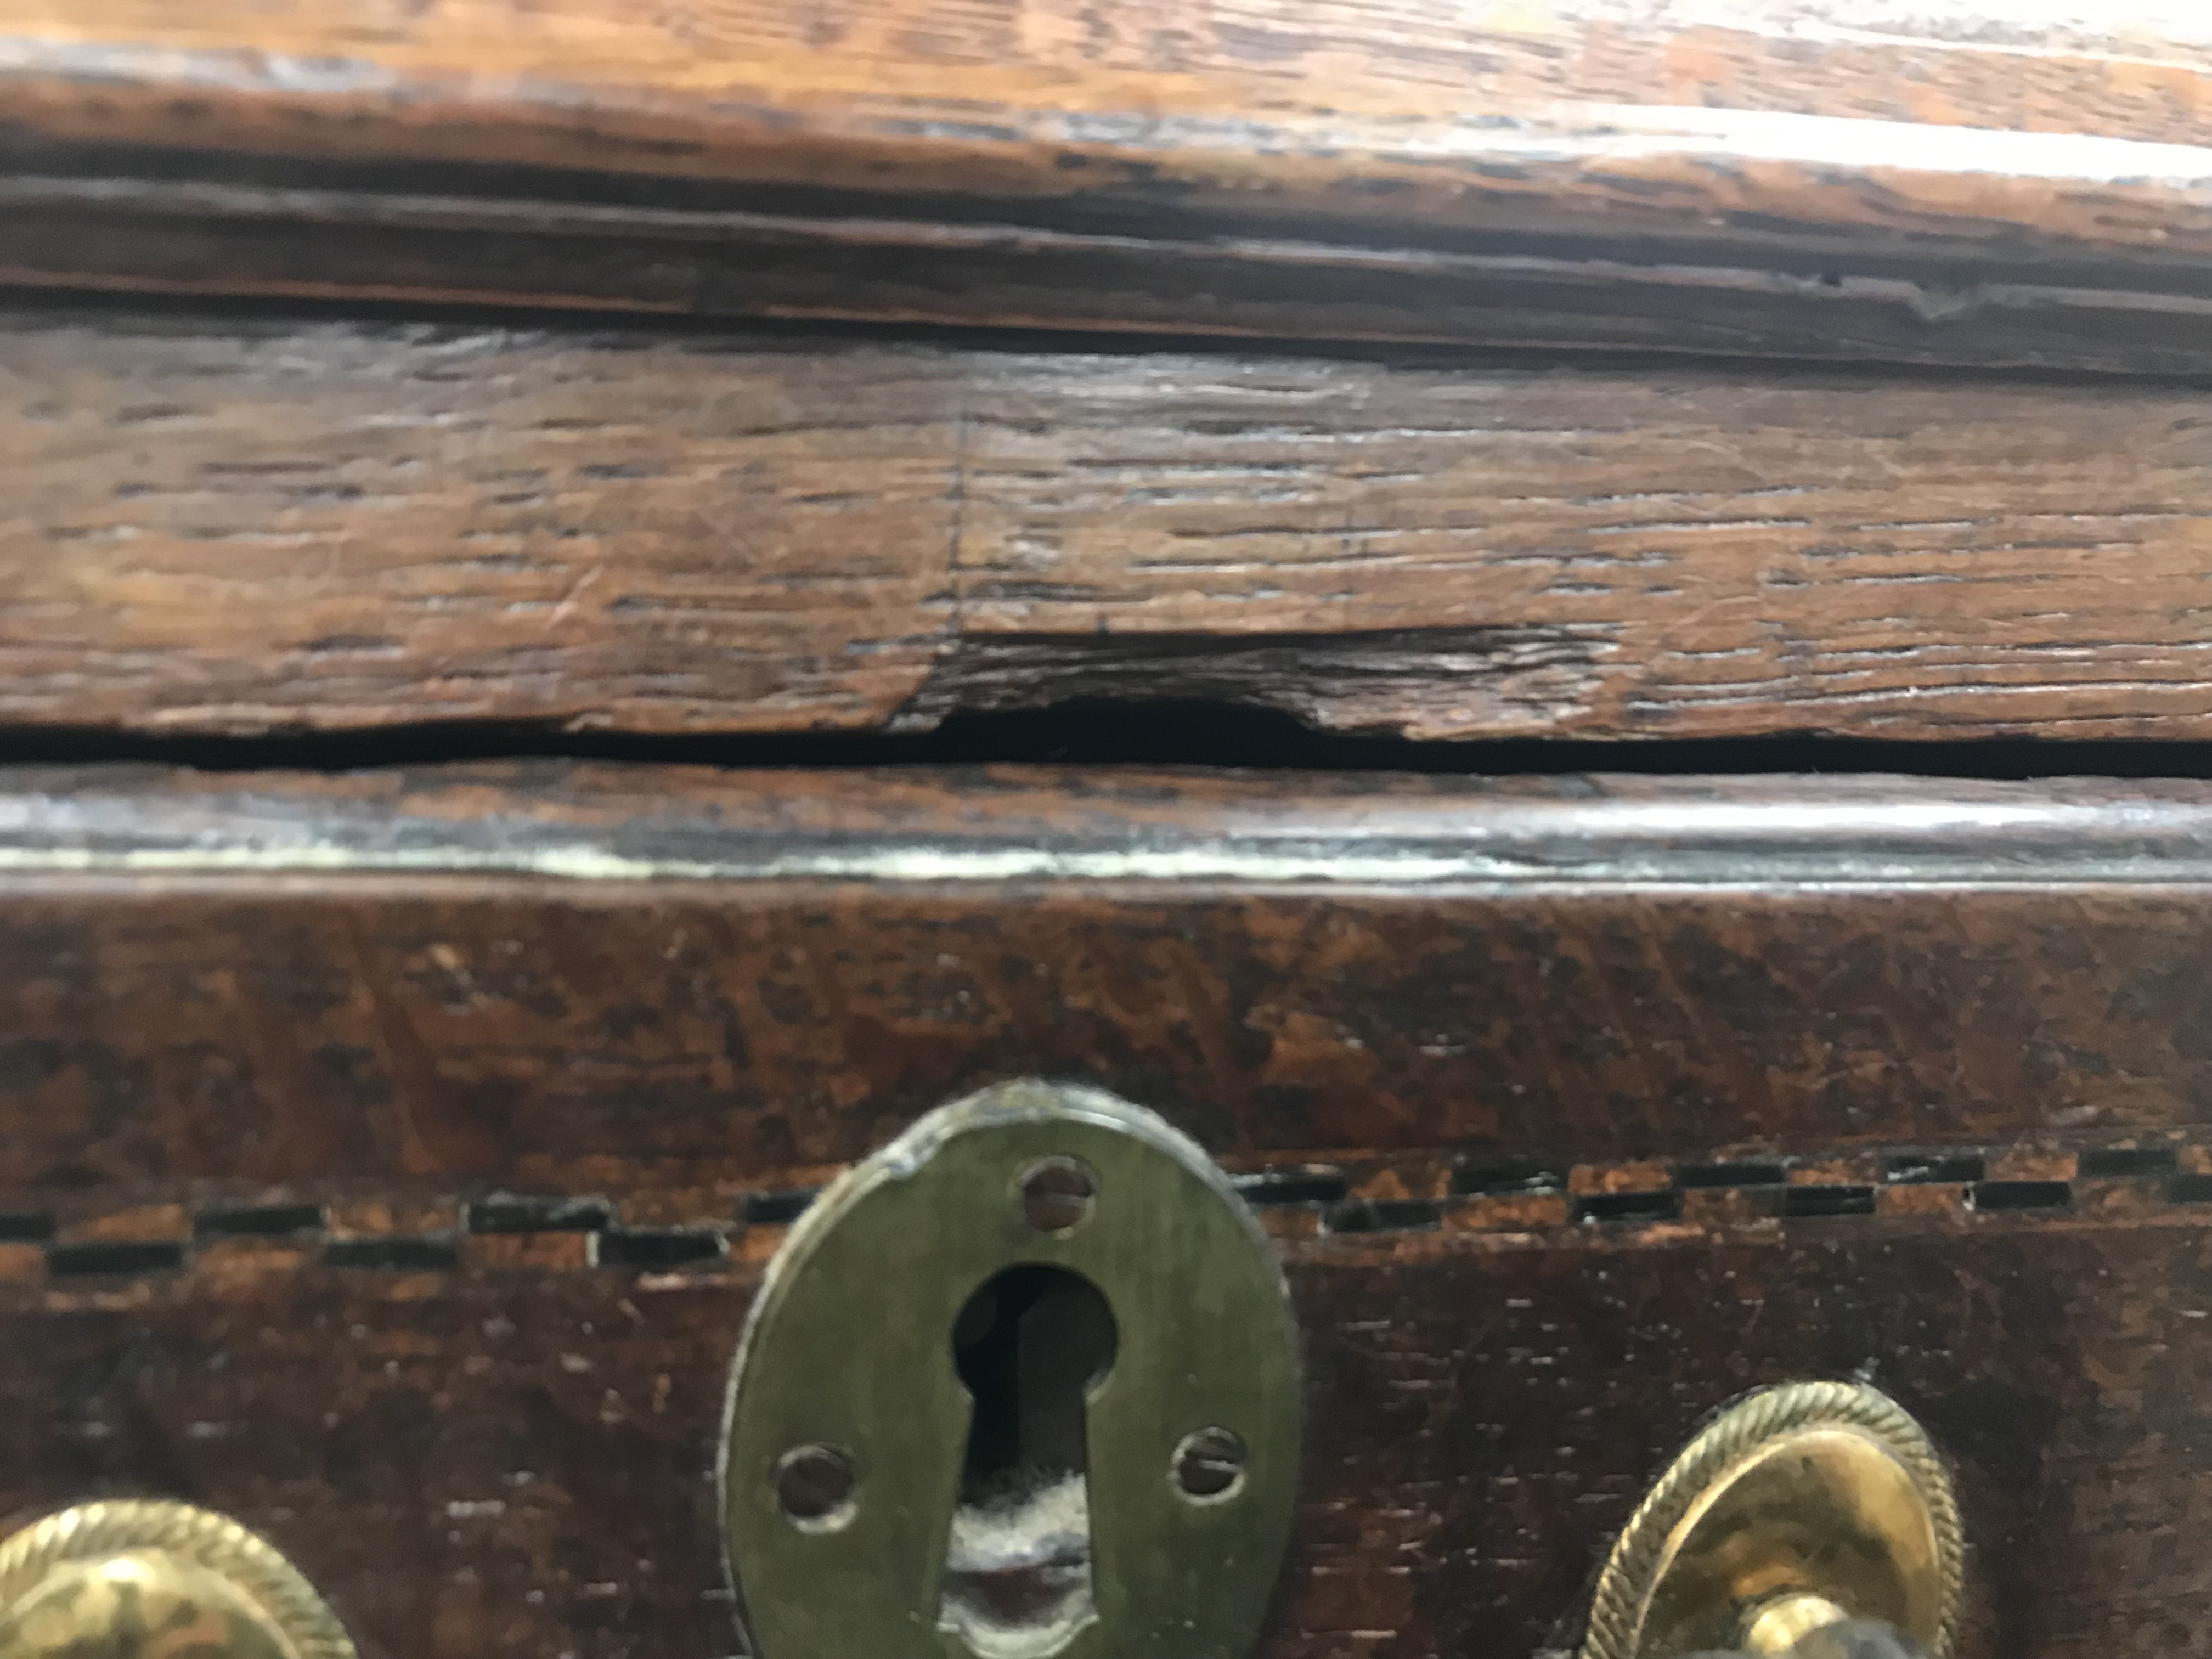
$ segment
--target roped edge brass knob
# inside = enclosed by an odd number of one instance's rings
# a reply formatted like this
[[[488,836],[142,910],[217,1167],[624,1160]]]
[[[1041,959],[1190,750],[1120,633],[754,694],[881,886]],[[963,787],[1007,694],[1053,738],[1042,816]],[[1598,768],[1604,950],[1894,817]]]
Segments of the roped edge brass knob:
[[[354,1644],[316,1590],[275,1547],[234,1520],[187,1504],[124,1499],[82,1504],[45,1517],[0,1542],[0,1659],[356,1659]]]
[[[1961,1601],[1963,1549],[1959,1513],[1948,1475],[1922,1427],[1897,1403],[1864,1384],[1820,1382],[1787,1384],[1751,1394],[1722,1413],[1698,1435],[1656,1482],[1615,1544],[1594,1597],[1581,1659],[1671,1659],[1733,1650],[1765,1659],[1827,1651],[1820,1633],[1888,1633],[1875,1647],[1948,1659]]]

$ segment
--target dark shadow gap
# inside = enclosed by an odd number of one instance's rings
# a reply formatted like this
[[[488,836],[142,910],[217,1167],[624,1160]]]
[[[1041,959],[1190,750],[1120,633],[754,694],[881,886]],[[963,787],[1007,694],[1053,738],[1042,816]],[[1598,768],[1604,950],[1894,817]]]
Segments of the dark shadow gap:
[[[669,1228],[665,1229],[611,1230],[596,1236],[593,1261],[600,1267],[635,1268],[646,1271],[667,1271],[699,1263],[720,1260],[727,1252],[726,1240],[720,1232],[709,1229]]]
[[[1241,361],[1311,359],[1442,373],[1609,375],[1643,374],[1768,386],[1839,385],[2079,387],[2124,395],[2205,386],[2212,376],[2019,364],[1986,365],[1713,351],[1356,338],[1070,325],[1062,328],[841,318],[779,318],[732,311],[684,313],[521,303],[440,303],[379,297],[324,300],[290,295],[198,295],[147,290],[89,290],[58,277],[51,284],[25,282],[0,285],[0,329],[78,319],[102,328],[165,331],[209,327],[232,337],[258,337],[337,323],[369,334],[380,328],[566,337],[579,349],[689,340],[702,352],[811,353],[900,348],[969,354],[1096,357],[1206,356]]]
[[[1302,200],[1273,201],[1265,191],[1240,204],[1156,173],[1151,144],[1065,145],[1058,157],[1062,186],[1047,197],[982,191],[888,189],[723,178],[667,167],[667,148],[611,138],[601,167],[422,156],[276,154],[212,146],[58,137],[0,124],[0,168],[15,176],[82,184],[90,212],[128,210],[128,203],[102,199],[101,188],[120,181],[180,195],[215,188],[305,219],[332,198],[372,214],[379,204],[434,203],[456,215],[477,207],[523,233],[559,227],[564,212],[580,209],[605,216],[641,215],[648,239],[657,221],[752,215],[827,225],[894,223],[1183,244],[1297,242],[1348,254],[1526,255],[1565,262],[1770,269],[1828,287],[1853,274],[1967,286],[1978,279],[2097,288],[2109,280],[2110,262],[2056,246],[2006,246],[1994,252],[1944,228],[1901,228],[1869,245],[1835,225],[1744,211],[1691,227],[1648,225],[1626,240],[1610,226],[1448,224],[1417,207],[1393,213],[1389,198],[1413,186],[1382,174],[1359,179],[1360,212],[1317,216]],[[2136,254],[2130,269],[2163,292],[2204,293],[2205,273],[2185,258]],[[961,136],[1008,145],[1028,142],[1018,127],[986,127]],[[1295,128],[1278,136],[1295,147]]]
[[[1911,742],[1793,734],[1739,738],[1613,741],[1551,738],[1446,742],[1321,733],[1279,712],[1207,702],[1074,702],[1040,709],[954,716],[927,733],[668,734],[576,732],[528,723],[443,723],[249,737],[196,736],[46,726],[0,729],[0,765],[154,763],[223,773],[289,769],[328,772],[531,758],[757,769],[1006,764],[1146,765],[1288,771],[1388,772],[1480,775],[1586,774],[1895,774],[1992,781],[2075,776],[2212,779],[2212,743],[2014,738]]]

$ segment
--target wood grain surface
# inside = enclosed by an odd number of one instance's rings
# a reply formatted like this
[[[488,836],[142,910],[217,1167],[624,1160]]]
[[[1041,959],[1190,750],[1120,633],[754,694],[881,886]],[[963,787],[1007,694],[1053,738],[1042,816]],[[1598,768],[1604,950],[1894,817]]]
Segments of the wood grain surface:
[[[2212,1652],[2212,1581],[2201,1558],[2212,1460],[2202,1377],[2212,1358],[2212,1112],[2203,1060],[2212,1023],[2212,785],[1822,780],[1317,778],[1054,769],[763,774],[540,763],[319,776],[89,768],[11,772],[0,795],[0,1524],[99,1494],[173,1495],[230,1511],[279,1542],[333,1599],[370,1659],[474,1659],[489,1651],[643,1659],[736,1653],[711,1478],[730,1355],[762,1270],[816,1186],[933,1107],[982,1083],[1026,1073],[1097,1082],[1169,1115],[1235,1170],[1284,1258],[1307,1349],[1308,1433],[1292,1551],[1256,1659],[1524,1657],[1572,1647],[1595,1565],[1646,1484],[1709,1410],[1762,1381],[1868,1375],[1923,1419],[1957,1476],[1972,1555],[1963,1659],[2085,1659]]]
[[[643,732],[914,729],[954,713],[1093,698],[1209,698],[1284,709],[1318,726],[1428,738],[1551,734],[1686,738],[1806,730],[1870,736],[2202,737],[2211,732],[2212,429],[2193,391],[1939,378],[1923,382],[1630,368],[1598,371],[1308,356],[991,349],[828,336],[550,332],[488,325],[10,313],[0,337],[0,720],[216,733],[477,719]]]
[[[2100,1213],[1683,1219],[1493,1232],[1443,1228],[1286,1237],[1282,1245],[1307,1352],[1307,1440],[1292,1548],[1256,1659],[1474,1652],[1511,1659],[1571,1646],[1595,1568],[1645,1486],[1709,1410],[1759,1382],[1869,1373],[1924,1420],[1957,1478],[1972,1558],[1962,1659],[2089,1659],[2099,1654],[2203,1654],[2212,1589],[2198,1549],[2212,1474],[2202,1373],[2211,1361],[2212,1210],[2143,1212],[2124,1201]],[[446,1243],[433,1269],[389,1247],[373,1267],[325,1260],[309,1235],[206,1242],[188,1272],[86,1272],[82,1252],[65,1278],[0,1279],[0,1335],[16,1358],[0,1372],[0,1511],[15,1517],[101,1493],[166,1494],[222,1508],[273,1537],[333,1600],[369,1659],[471,1659],[489,1651],[649,1659],[736,1652],[711,1475],[730,1355],[776,1227],[750,1229],[744,1255],[671,1270],[560,1263],[568,1233],[470,1237],[463,1266]]]
[[[15,0],[0,21],[0,82],[8,87],[0,279],[175,290],[341,295],[1355,337],[1437,338],[2202,373],[2212,355],[2212,152],[2202,148],[2212,45],[2185,12],[2030,19],[1986,1],[1903,10],[1861,0],[1434,6],[1148,0],[1106,10],[1064,0],[823,6],[777,0],[633,7],[601,0],[353,4],[328,0],[223,0],[185,9],[136,0]]]
[[[1231,1161],[1411,1152],[1608,1162],[2185,1133],[2212,1121],[2204,1058],[2212,1016],[2212,799],[2203,787],[1528,782],[1353,781],[1337,789],[1151,774],[746,775],[524,767],[349,781],[23,779],[0,844],[0,1194],[125,1189],[165,1203],[213,1183],[246,1202],[268,1185],[603,1193],[651,1187],[805,1187],[945,1099],[1010,1076],[1080,1078],[1145,1102]]]

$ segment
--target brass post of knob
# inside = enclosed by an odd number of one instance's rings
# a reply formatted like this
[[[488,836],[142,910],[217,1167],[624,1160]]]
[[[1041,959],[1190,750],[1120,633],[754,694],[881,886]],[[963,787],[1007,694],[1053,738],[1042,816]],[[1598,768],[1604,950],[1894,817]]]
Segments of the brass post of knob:
[[[356,1650],[331,1611],[312,1586],[275,1547],[234,1520],[191,1505],[164,1501],[125,1500],[85,1504],[46,1516],[0,1542],[0,1659],[356,1659]]]
[[[1948,1659],[1961,1600],[1963,1547],[1957,1508],[1948,1478],[1922,1427],[1891,1399],[1863,1384],[1822,1382],[1787,1384],[1748,1395],[1706,1426],[1656,1481],[1617,1541],[1597,1586],[1580,1659],[1667,1659],[1727,1650],[1774,1659],[1820,1630],[1863,1620],[1891,1627],[1931,1659]]]

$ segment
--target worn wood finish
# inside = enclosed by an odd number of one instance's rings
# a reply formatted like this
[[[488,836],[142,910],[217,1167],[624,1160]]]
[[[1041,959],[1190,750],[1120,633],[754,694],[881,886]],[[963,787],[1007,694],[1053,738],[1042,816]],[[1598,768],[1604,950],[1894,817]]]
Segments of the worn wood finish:
[[[925,678],[945,635],[957,379],[927,351],[825,352],[605,339],[598,349],[493,328],[123,328],[89,321],[6,333],[0,465],[20,469],[0,554],[0,720],[206,729],[514,717],[655,729],[874,726]]]
[[[1256,1659],[1479,1653],[1511,1659],[1571,1644],[1590,1574],[1643,1487],[1706,1411],[1753,1383],[1865,1368],[1925,1421],[1957,1472],[1973,1562],[1963,1659],[2205,1653],[2212,1590],[2198,1550],[2212,1475],[2202,1374],[2212,1359],[2212,1235],[2197,1215],[1909,1218],[1581,1227],[1540,1235],[1433,1231],[1319,1237],[1285,1246],[1308,1350],[1310,1410],[1301,1511],[1282,1590]],[[0,1373],[0,1506],[20,1514],[100,1492],[160,1492],[222,1507],[269,1533],[332,1595],[371,1659],[472,1659],[489,1650],[651,1659],[733,1651],[714,1515],[712,1460],[727,1363],[767,1238],[744,1261],[665,1274],[549,1265],[552,1254],[426,1274],[331,1268],[269,1240],[210,1246],[188,1275],[0,1283],[0,1334],[17,1359]]]
[[[1374,362],[1310,356],[969,349],[825,337],[559,334],[481,325],[137,317],[28,310],[0,331],[0,720],[179,732],[477,719],[653,731],[914,728],[954,713],[1088,697],[1208,697],[1282,708],[1320,726],[1437,738],[1539,734],[1691,737],[1803,730],[1887,736],[2210,734],[2212,436],[2197,394],[2175,390]]]
[[[17,0],[0,27],[0,285],[207,295],[1599,350],[1642,360],[1119,350],[988,341],[19,307],[0,326],[0,723],[205,734],[472,720],[635,732],[896,729],[1071,698],[1209,698],[1407,736],[2212,735],[2205,415],[2179,379],[2212,373],[2212,36],[2184,18],[2033,31],[1984,9],[1907,22],[1869,0],[1377,5],[561,0]],[[1963,1659],[2212,1654],[2212,787],[1234,778],[1152,774],[754,775],[492,767],[325,779],[67,771],[0,778],[0,1522],[104,1492],[188,1497],[266,1530],[336,1599],[371,1659],[687,1659],[733,1650],[710,1476],[729,1352],[780,1227],[815,1185],[952,1095],[1019,1074],[1090,1079],[1166,1112],[1264,1195],[1309,1338],[1310,1434],[1296,1547],[1259,1659],[1528,1659],[1571,1645],[1589,1576],[1644,1483],[1711,1407],[1762,1380],[1870,1373],[1924,1419],[1958,1472],[1975,1561]],[[1788,370],[1782,358],[2129,374],[2162,383]]]
[[[207,142],[210,131],[264,147],[608,165],[607,148],[636,170],[725,174],[786,164],[840,118],[856,141],[873,116],[879,137],[910,141],[929,160],[993,155],[1009,179],[1026,163],[1066,173],[1000,128],[1024,109],[1060,111],[1070,128],[1146,108],[1168,132],[1097,133],[1093,143],[1169,143],[1174,117],[1506,123],[1591,105],[1626,123],[1642,108],[1681,119],[1705,110],[2197,143],[2212,73],[2212,33],[2172,5],[2125,4],[2069,18],[1986,0],[1942,0],[1911,13],[1876,0],[1662,0],[1633,8],[1595,0],[1547,0],[1512,9],[1388,3],[1351,21],[1318,0],[1287,0],[1241,15],[1167,0],[1139,16],[1091,17],[1064,0],[1006,0],[947,13],[896,0],[811,15],[784,0],[629,9],[612,0],[341,4],[333,0],[216,0],[182,13],[155,0],[10,0],[11,74],[42,94],[23,113],[57,131],[99,118],[85,136]],[[397,95],[408,88],[476,100],[477,131],[452,131],[442,104],[410,111]],[[351,132],[296,118],[289,134],[273,124],[319,97],[356,114]],[[740,137],[786,111],[814,116],[782,123],[783,154],[756,156]],[[122,72],[135,68],[200,94],[202,107],[185,108]],[[276,102],[288,66],[319,61],[322,76]],[[621,149],[626,129],[659,142]]]
[[[1856,246],[1836,234],[1800,246],[1724,246],[1585,228],[1549,234],[1470,228],[1447,246],[1321,242],[1306,225],[1214,224],[1163,203],[1133,229],[1079,204],[1024,204],[1025,213],[1072,219],[1071,225],[927,216],[939,204],[812,196],[708,209],[378,192],[275,179],[203,184],[112,176],[155,164],[132,157],[77,157],[78,173],[0,179],[0,285],[187,295],[232,295],[1043,329],[1539,348],[1552,352],[1626,351],[2199,377],[2212,372],[2212,313],[2195,263],[2081,256],[2021,266],[1983,250],[1917,246],[1900,256],[1879,233]],[[1763,170],[1730,151],[1699,166]],[[1524,170],[1510,158],[1480,164],[1483,174]],[[2121,216],[2138,210],[2114,201],[2094,210]]]
[[[2203,1061],[2212,1018],[2212,786],[1826,780],[1273,778],[1046,770],[756,774],[538,764],[311,778],[68,768],[11,774],[0,797],[0,1518],[110,1492],[174,1495],[229,1510],[278,1540],[335,1600],[372,1659],[473,1659],[489,1651],[653,1659],[733,1651],[710,1474],[728,1361],[752,1290],[807,1188],[963,1090],[1022,1073],[1091,1079],[1168,1114],[1255,1182],[1307,1337],[1310,1427],[1293,1553],[1256,1659],[1532,1657],[1572,1644],[1592,1571],[1644,1485],[1707,1410],[1758,1382],[1864,1370],[1923,1418],[1956,1469],[1975,1558],[1963,1659],[2085,1659],[2212,1652],[2212,1581],[2198,1558],[2212,1470],[2202,1376],[2212,1359],[2212,1114]]]
[[[9,884],[0,1177],[13,1190],[118,1181],[359,1182],[409,1176],[592,1191],[671,1161],[707,1182],[805,1171],[856,1155],[939,1097],[1032,1072],[1139,1092],[1221,1153],[1329,1152],[1431,1144],[1570,1157],[1755,1152],[1795,1142],[1974,1143],[2089,1125],[2118,1134],[2204,1122],[2208,909],[2204,896],[2082,891],[1794,901],[1737,894],[1370,901],[1315,895],[1201,900],[743,892],[394,894],[255,898],[247,882],[206,882],[160,902],[88,884]]]
[[[1172,0],[1105,13],[1065,0],[823,9],[780,1],[638,9],[599,1],[362,6],[326,0],[230,0],[193,7],[27,0],[9,8],[0,60],[9,111],[0,280],[206,292],[286,293],[1358,337],[1468,340],[2201,373],[2212,363],[2212,153],[2201,148],[2212,46],[2174,15],[2051,31],[2024,26],[2002,6],[1952,6],[1912,23],[1849,0],[1727,8],[1563,0],[1513,9],[1381,5],[1352,19],[1322,0],[1237,11]]]
[[[1212,781],[1151,774],[757,775],[526,768],[340,781],[36,778],[1,802],[0,1190],[40,1208],[70,1190],[126,1189],[167,1200],[212,1182],[246,1199],[270,1184],[595,1192],[808,1185],[945,1098],[1013,1075],[1085,1079],[1147,1103],[1231,1161],[1447,1148],[1453,1155],[1609,1160],[2170,1133],[2212,1122],[2212,795],[2206,787],[1697,782]]]

